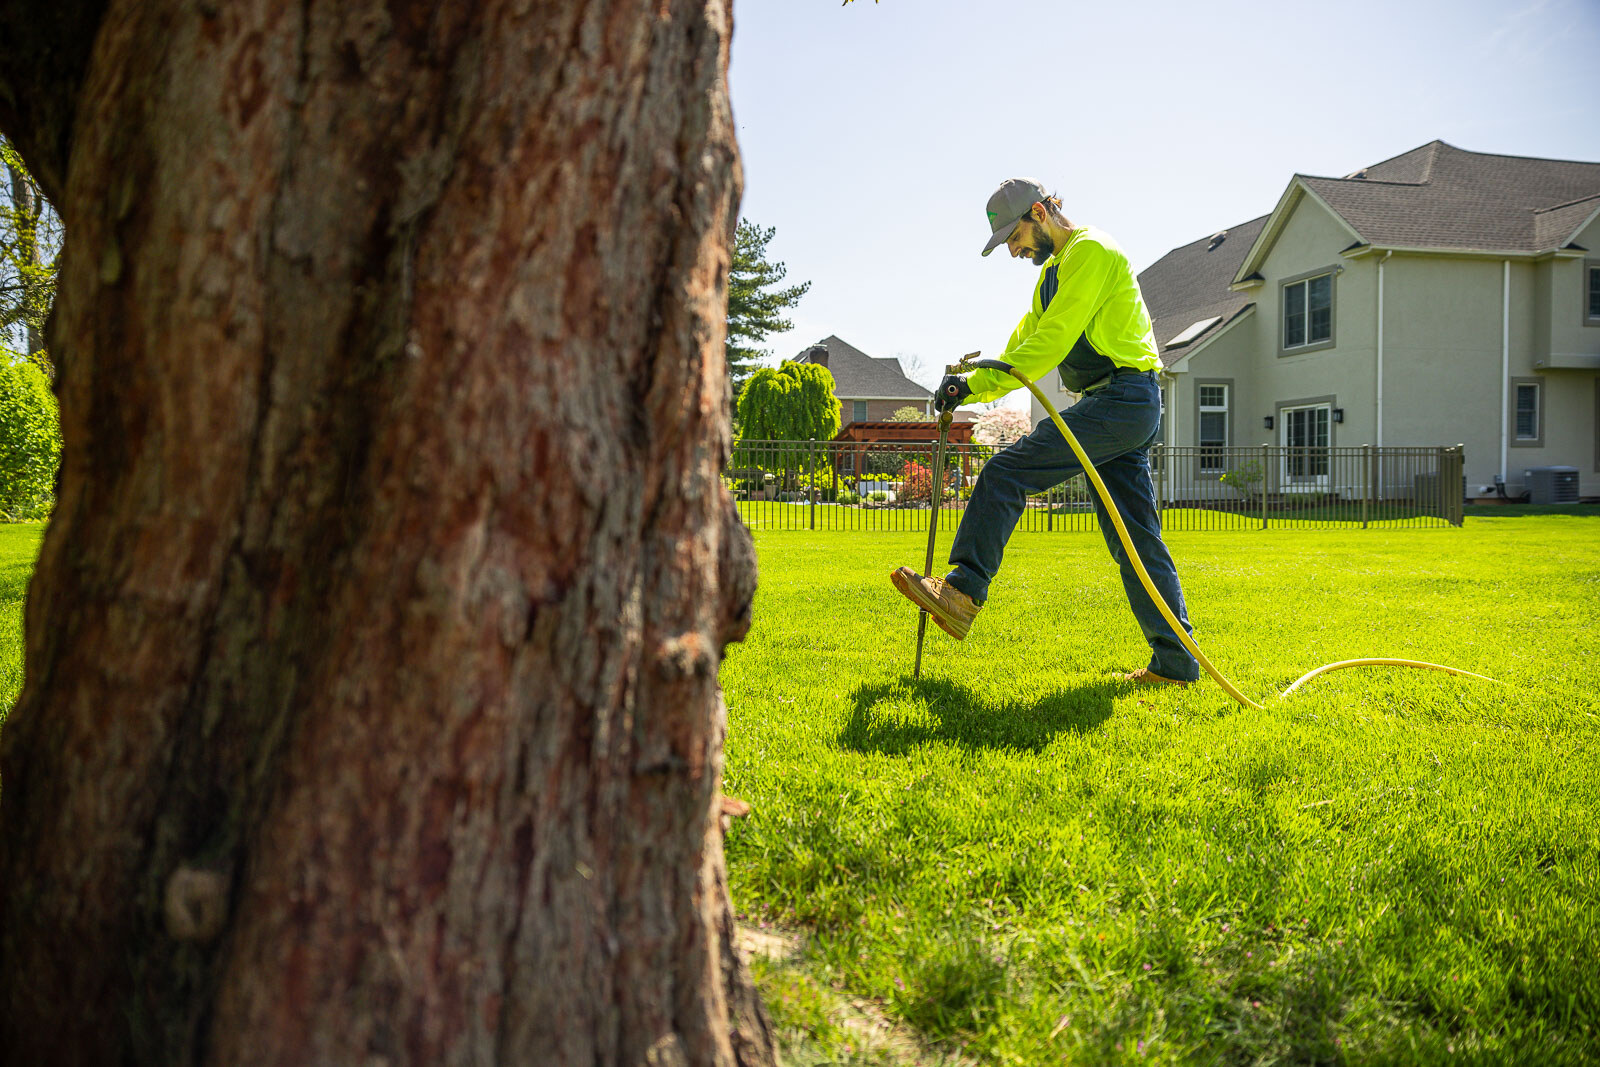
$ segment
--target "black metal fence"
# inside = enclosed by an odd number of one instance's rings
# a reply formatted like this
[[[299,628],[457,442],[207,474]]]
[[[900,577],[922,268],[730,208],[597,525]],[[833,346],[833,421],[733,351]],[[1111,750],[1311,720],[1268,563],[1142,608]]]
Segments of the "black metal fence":
[[[1413,527],[1461,525],[1465,495],[1462,447],[1156,446],[1150,452],[1151,478],[1166,530],[1351,527]],[[754,529],[927,531],[931,507],[933,446],[932,442],[740,441],[724,475],[747,525]],[[1018,530],[1097,531],[1091,488],[1082,474],[1030,499]],[[982,466],[998,449],[974,443],[948,446],[939,519],[941,529],[955,529]]]

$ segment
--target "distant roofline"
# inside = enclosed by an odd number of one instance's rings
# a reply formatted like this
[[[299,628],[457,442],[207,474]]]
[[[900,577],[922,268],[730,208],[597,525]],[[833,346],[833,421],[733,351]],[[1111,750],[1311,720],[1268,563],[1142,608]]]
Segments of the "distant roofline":
[[[1179,246],[1174,246],[1151,264],[1152,267],[1167,256],[1195,245],[1211,241],[1219,233],[1226,233],[1230,234],[1235,230],[1245,227],[1269,217],[1271,213],[1269,212],[1262,215],[1224,228],[1206,236],[1191,241]],[[1146,270],[1151,269],[1147,265]]]

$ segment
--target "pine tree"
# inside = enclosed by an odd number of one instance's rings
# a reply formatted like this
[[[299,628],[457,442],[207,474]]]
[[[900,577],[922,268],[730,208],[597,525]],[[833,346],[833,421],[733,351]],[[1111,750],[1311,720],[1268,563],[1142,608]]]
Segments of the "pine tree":
[[[754,368],[755,360],[771,354],[756,345],[769,335],[792,329],[792,323],[781,316],[784,311],[795,306],[810,287],[810,281],[785,288],[776,288],[788,273],[784,264],[766,262],[766,248],[775,232],[774,227],[762,228],[742,218],[737,228],[728,288],[727,332],[725,350],[733,398],[738,399]]]

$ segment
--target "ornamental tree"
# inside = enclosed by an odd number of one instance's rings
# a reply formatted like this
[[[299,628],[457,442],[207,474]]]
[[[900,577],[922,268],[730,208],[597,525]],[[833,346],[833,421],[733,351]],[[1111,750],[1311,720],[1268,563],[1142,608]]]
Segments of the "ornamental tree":
[[[818,364],[786,361],[776,368],[764,368],[755,372],[740,395],[738,409],[744,439],[754,440],[831,440],[838,432],[840,425],[840,404],[834,393],[834,381],[829,369]]]
[[[1027,435],[1032,429],[1032,421],[1028,413],[1016,408],[1000,407],[983,413],[977,419],[974,426],[973,439],[981,444],[997,447],[1005,447]]]

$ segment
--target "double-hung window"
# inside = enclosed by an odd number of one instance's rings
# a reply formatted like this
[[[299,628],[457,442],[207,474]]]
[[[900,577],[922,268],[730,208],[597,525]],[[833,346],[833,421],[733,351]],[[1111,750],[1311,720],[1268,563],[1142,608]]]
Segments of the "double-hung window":
[[[1600,261],[1585,261],[1585,325],[1600,325]]]
[[[1330,272],[1290,282],[1283,287],[1282,346],[1285,352],[1330,343],[1333,337],[1333,286],[1334,274]]]
[[[1203,473],[1219,473],[1226,469],[1226,451],[1229,441],[1229,384],[1197,384],[1199,413],[1198,422],[1199,470]]]
[[[852,422],[863,422],[867,421],[867,402],[863,400],[852,401]]]
[[[1514,387],[1514,438],[1518,443],[1531,444],[1539,442],[1542,436],[1540,395],[1541,387],[1540,382],[1517,382]]]

